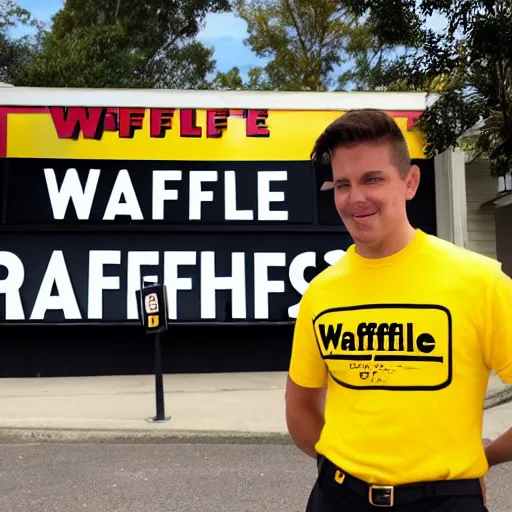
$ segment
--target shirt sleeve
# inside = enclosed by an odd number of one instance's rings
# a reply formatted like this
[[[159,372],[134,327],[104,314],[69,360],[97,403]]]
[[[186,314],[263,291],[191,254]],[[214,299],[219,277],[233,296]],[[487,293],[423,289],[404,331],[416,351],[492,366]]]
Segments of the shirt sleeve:
[[[313,293],[309,285],[300,302],[298,315],[295,324],[289,371],[290,378],[299,386],[311,388],[320,388],[325,386],[327,382],[327,367],[325,362],[322,358],[317,343],[313,325],[314,315],[311,303],[311,297]]]
[[[499,270],[492,275],[490,282],[490,287],[488,295],[486,322],[487,323],[486,330],[487,334],[484,347],[485,353],[486,363],[488,367],[494,370],[504,382],[512,384],[512,279],[503,272],[500,265]]]

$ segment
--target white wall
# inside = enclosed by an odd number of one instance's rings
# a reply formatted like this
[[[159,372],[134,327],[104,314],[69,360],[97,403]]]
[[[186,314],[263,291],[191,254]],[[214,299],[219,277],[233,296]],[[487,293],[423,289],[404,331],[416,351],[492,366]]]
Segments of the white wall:
[[[467,247],[467,222],[466,199],[465,160],[465,153],[459,149],[445,151],[434,158],[435,172],[436,215],[437,219],[437,236],[454,244],[461,247]]]
[[[466,163],[466,170],[467,218],[467,227],[468,231],[467,240],[467,248],[474,251],[496,259],[496,235],[495,230],[494,207],[491,205],[484,208],[480,207],[483,203],[490,200],[495,197],[498,191],[498,184],[497,179],[491,178],[487,164],[485,160],[472,163]]]

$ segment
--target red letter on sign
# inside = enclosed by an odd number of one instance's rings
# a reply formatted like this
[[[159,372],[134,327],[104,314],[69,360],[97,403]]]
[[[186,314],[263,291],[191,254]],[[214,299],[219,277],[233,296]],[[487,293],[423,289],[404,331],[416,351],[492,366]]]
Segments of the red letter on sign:
[[[202,128],[197,126],[196,125],[196,110],[195,109],[191,110],[180,110],[180,132],[182,137],[202,137]]]
[[[89,108],[79,107],[71,107],[67,108],[57,107],[50,107],[51,115],[59,138],[65,138],[78,139],[80,132],[82,132],[85,139],[101,139],[103,130],[106,110],[103,108],[93,107]]]
[[[160,138],[164,137],[166,129],[172,129],[172,121],[174,109],[151,109],[150,120],[150,137],[155,138]]]
[[[119,108],[110,107],[106,109],[106,113],[104,127],[104,131],[117,131],[118,129]]]
[[[422,115],[422,111],[386,111],[389,115],[395,118],[407,118],[407,130],[413,130],[417,121]]]
[[[229,110],[207,110],[207,138],[220,138],[222,135],[222,130],[227,129],[227,119],[229,116]]]
[[[120,111],[119,134],[120,138],[133,138],[134,132],[137,128],[138,129],[142,128],[145,109],[133,109],[121,108]]]
[[[268,117],[268,110],[249,110],[247,114],[246,133],[246,137],[269,137],[270,133],[268,128],[265,123],[265,121]]]

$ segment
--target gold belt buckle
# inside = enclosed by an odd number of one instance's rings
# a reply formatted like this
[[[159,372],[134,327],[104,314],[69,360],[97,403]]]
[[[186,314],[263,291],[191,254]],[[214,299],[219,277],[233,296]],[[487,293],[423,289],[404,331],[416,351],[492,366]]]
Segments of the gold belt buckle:
[[[371,505],[378,507],[394,507],[394,486],[370,485],[369,490],[369,501]]]

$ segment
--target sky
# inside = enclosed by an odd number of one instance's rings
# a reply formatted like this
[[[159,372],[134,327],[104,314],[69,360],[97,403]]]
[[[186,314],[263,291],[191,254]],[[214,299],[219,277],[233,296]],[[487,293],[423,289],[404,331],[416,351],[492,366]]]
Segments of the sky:
[[[248,46],[244,44],[244,40],[248,35],[246,22],[232,13],[212,14],[207,16],[205,26],[197,38],[206,45],[214,48],[214,57],[219,71],[226,72],[236,65],[240,68],[242,77],[246,77],[246,73],[250,67],[265,64],[265,60],[257,57]],[[51,16],[63,7],[64,0],[17,0],[18,5],[30,11],[36,19],[50,23]],[[443,20],[435,15],[427,24],[434,28],[438,29],[444,25]]]

